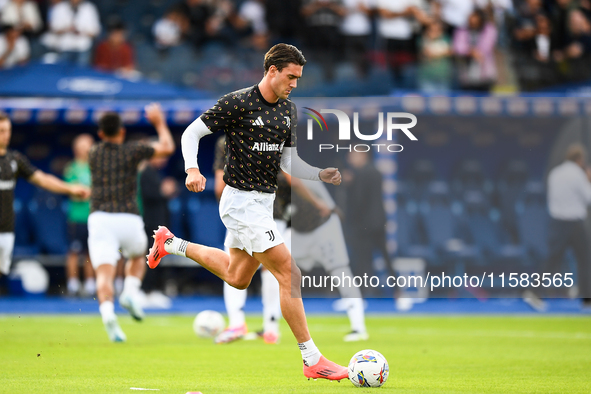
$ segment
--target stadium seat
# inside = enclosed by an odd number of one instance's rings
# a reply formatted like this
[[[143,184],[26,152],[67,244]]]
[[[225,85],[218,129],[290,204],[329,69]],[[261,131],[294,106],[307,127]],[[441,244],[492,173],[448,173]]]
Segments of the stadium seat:
[[[521,160],[511,160],[504,164],[497,185],[497,194],[498,204],[500,211],[502,228],[509,236],[512,242],[519,243],[519,232],[516,220],[516,214],[515,210],[517,203],[524,198],[526,181],[529,178],[527,164]]]
[[[547,233],[549,218],[546,202],[545,193],[545,188],[543,182],[531,181],[526,184],[524,199],[516,204],[517,219],[518,229],[522,244],[527,251],[531,260],[536,266],[543,263],[547,257],[548,251],[547,241],[548,236]]]
[[[397,252],[397,256],[402,257],[415,257],[424,259],[430,264],[436,263],[436,256],[433,248],[426,244],[424,232],[422,228],[419,213],[419,203],[410,196],[407,186],[402,182],[398,182],[396,198],[398,208],[396,212],[397,231],[396,236],[398,248]]]
[[[39,247],[34,243],[30,219],[27,212],[26,203],[17,198],[16,197],[13,204],[15,215],[15,225],[14,229],[15,233],[15,243],[13,252],[14,256],[24,256],[39,254]]]
[[[53,194],[42,189],[38,189],[33,199],[29,201],[28,208],[29,214],[34,217],[33,224],[33,231],[36,241],[42,253],[53,254],[65,254],[68,248],[67,243],[66,215],[62,206],[63,197],[58,195]]]
[[[483,191],[488,194],[493,190],[492,182],[486,179],[481,163],[477,160],[470,159],[468,160],[464,160],[459,163],[453,173],[451,183],[454,195],[460,197],[466,192],[475,190],[478,191]]]
[[[190,196],[187,202],[187,217],[188,228],[190,232],[190,239],[194,242],[205,245],[222,249],[224,248],[225,228],[219,216],[218,203],[214,196],[213,192],[207,190],[196,196]]]
[[[527,258],[524,246],[508,243],[501,235],[499,225],[499,214],[497,209],[492,207],[489,202],[485,193],[478,190],[472,190],[465,193],[463,197],[463,215],[465,219],[466,233],[465,241],[478,248],[480,256],[476,261],[484,265],[492,265],[494,269],[501,269],[505,267],[520,265],[525,265]]]
[[[459,235],[458,217],[461,212],[461,206],[451,201],[448,184],[441,181],[435,181],[430,184],[427,193],[427,197],[421,202],[421,212],[425,227],[427,238],[429,245],[435,249],[439,257],[441,263],[451,265],[458,272],[465,272],[465,264],[480,258],[478,250],[475,246],[468,245],[463,241]]]
[[[433,162],[426,159],[421,159],[414,162],[411,166],[409,184],[409,190],[413,197],[418,199],[422,199],[425,197],[429,187],[435,179],[435,171]]]
[[[186,215],[186,200],[183,195],[182,195],[168,201],[168,206],[170,215],[169,228],[176,236],[185,239],[187,238],[187,233],[185,229],[184,222],[184,218]]]

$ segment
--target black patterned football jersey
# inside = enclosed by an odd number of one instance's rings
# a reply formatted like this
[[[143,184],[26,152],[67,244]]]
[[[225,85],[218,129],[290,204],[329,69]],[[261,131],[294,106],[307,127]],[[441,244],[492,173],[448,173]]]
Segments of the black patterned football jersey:
[[[297,124],[297,111],[294,104],[289,100],[280,99],[275,103],[268,103],[262,96],[256,84],[254,86],[230,93],[220,98],[213,107],[200,116],[202,120],[212,133],[223,131],[226,135],[226,159],[224,171],[224,180],[226,184],[241,190],[256,191],[271,193],[275,192],[277,188],[277,175],[280,168],[280,157],[284,146],[292,147],[296,144],[295,131]]]
[[[16,151],[8,150],[6,154],[0,157],[0,233],[5,232],[14,232],[14,211],[13,207],[14,195],[14,190],[17,178],[29,179],[37,169],[29,161],[24,155]]]
[[[128,213],[140,215],[137,201],[137,183],[138,165],[142,160],[151,158],[154,154],[154,147],[138,142],[131,142],[120,144],[101,142],[92,147],[89,154],[89,163],[91,171],[92,184],[91,203],[91,212],[100,211],[115,213]]]
[[[273,215],[274,219],[289,220],[287,207],[291,204],[291,186],[284,173],[280,171],[277,177],[277,188],[273,208]],[[226,145],[226,136],[222,136],[216,141],[213,168],[214,173],[219,170],[224,170],[227,155],[225,151]]]

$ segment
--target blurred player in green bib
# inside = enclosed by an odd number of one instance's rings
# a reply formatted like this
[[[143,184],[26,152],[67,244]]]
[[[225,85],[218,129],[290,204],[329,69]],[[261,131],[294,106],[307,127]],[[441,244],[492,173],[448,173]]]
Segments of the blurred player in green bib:
[[[88,230],[87,223],[90,210],[90,202],[71,198],[68,207],[68,226],[69,248],[66,263],[67,289],[69,295],[78,295],[81,291],[81,286],[78,269],[80,256],[84,258],[83,269],[85,279],[82,294],[89,297],[96,293],[96,285],[93,268],[88,255]],[[91,187],[91,175],[88,160],[88,156],[90,149],[94,143],[94,138],[88,134],[81,134],[75,138],[72,144],[74,159],[66,167],[64,171],[64,179],[67,183],[78,184]]]

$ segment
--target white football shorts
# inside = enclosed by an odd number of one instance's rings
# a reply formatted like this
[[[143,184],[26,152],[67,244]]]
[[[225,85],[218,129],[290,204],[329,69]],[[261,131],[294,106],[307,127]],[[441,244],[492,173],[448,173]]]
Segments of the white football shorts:
[[[5,233],[0,233],[0,272],[4,275],[8,275],[10,270],[12,259],[12,254],[14,246],[15,234],[11,232],[7,232]]]
[[[303,233],[291,229],[291,253],[298,267],[305,271],[310,271],[317,264],[321,265],[328,273],[335,269],[349,265],[349,259],[345,241],[340,220],[337,214],[333,213],[329,220],[311,232]]]
[[[88,220],[88,227],[89,235],[88,242],[89,254],[93,267],[97,267],[104,264],[116,265],[122,253],[125,258],[133,258],[147,254],[147,247],[148,241],[145,232],[143,219],[138,215],[127,213],[114,213],[97,211],[90,214]]]
[[[220,201],[219,209],[220,217],[227,230],[225,242],[225,247],[245,250],[250,256],[254,253],[261,253],[284,242],[282,237],[273,218],[273,205],[276,194],[253,191],[243,191],[226,185],[223,191]]]

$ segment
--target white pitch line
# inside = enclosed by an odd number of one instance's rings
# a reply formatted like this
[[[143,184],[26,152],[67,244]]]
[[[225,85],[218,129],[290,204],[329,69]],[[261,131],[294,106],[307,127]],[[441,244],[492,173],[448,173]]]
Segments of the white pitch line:
[[[143,388],[139,388],[131,387],[130,390],[134,390],[147,391],[158,391],[161,389],[155,389]]]

